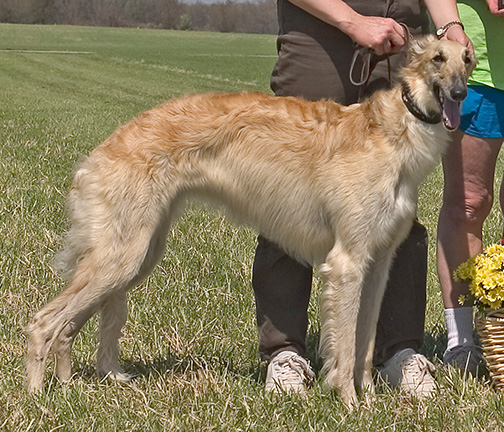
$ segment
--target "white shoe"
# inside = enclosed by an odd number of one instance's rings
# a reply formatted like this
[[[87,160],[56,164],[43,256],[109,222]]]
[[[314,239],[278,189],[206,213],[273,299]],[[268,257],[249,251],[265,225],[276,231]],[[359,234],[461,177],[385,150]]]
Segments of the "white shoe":
[[[314,380],[315,375],[310,366],[309,362],[297,353],[292,351],[282,351],[270,360],[267,370],[265,385],[265,391],[278,394],[283,393],[292,393],[305,394],[307,386]]]
[[[421,399],[431,397],[436,389],[436,383],[433,376],[435,369],[434,365],[423,356],[410,348],[406,348],[397,352],[391,359],[387,360],[379,370],[380,375],[393,387],[398,387],[402,390]]]

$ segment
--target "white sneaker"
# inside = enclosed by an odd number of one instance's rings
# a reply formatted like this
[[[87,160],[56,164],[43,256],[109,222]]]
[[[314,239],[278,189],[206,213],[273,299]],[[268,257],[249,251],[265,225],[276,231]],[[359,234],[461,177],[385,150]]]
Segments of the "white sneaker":
[[[434,365],[423,356],[410,348],[406,348],[397,352],[391,359],[387,360],[379,370],[380,375],[393,387],[397,387],[421,399],[424,399],[432,396],[436,388],[436,383],[433,375],[435,371]]]
[[[309,362],[297,353],[292,351],[283,351],[270,360],[267,370],[265,385],[265,391],[278,394],[283,393],[292,393],[305,394],[307,386],[314,380],[315,375],[310,366]]]

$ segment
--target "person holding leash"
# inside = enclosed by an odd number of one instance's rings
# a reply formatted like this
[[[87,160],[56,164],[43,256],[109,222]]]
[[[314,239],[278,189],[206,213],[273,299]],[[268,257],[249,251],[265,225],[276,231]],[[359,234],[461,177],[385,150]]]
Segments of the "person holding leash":
[[[419,35],[428,31],[427,8],[437,29],[438,37],[457,41],[469,47],[471,43],[463,30],[454,0],[289,0],[278,0],[279,35],[277,40],[278,58],[271,76],[271,87],[276,96],[296,96],[311,100],[328,98],[345,105],[354,104],[377,90],[390,87],[405,59],[404,48],[409,35]],[[267,239],[259,236],[253,270],[253,281],[259,337],[259,350],[262,357],[269,361],[265,386],[267,392],[305,392],[306,386],[315,376],[305,356],[308,321],[308,308],[312,279],[312,268],[296,261]],[[430,396],[436,387],[433,376],[434,366],[418,351],[423,343],[426,299],[427,235],[425,228],[416,221],[409,235],[397,252],[382,306],[377,332],[374,364],[391,384],[419,397]]]
[[[443,359],[445,363],[476,375],[484,373],[484,363],[481,351],[473,338],[473,307],[468,304],[460,305],[458,298],[469,291],[467,284],[453,281],[452,274],[459,264],[482,251],[482,234],[483,224],[492,207],[493,189],[496,161],[504,139],[504,50],[502,44],[504,40],[504,7],[496,0],[459,0],[459,10],[461,18],[473,43],[479,62],[469,81],[468,96],[462,106],[460,129],[454,134],[452,143],[443,159],[443,165],[445,181],[443,203],[439,218],[438,231],[438,270],[444,301],[448,340]],[[501,184],[500,199],[501,209],[504,209],[504,188]]]

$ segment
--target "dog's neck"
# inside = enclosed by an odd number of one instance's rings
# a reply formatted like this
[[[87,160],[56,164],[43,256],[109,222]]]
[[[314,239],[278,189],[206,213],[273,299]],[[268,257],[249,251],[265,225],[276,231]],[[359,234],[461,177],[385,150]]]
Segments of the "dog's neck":
[[[402,100],[405,105],[411,114],[423,122],[430,124],[437,124],[441,122],[441,113],[432,111],[424,112],[418,105],[415,101],[412,94],[410,86],[404,81],[401,84],[401,94]]]

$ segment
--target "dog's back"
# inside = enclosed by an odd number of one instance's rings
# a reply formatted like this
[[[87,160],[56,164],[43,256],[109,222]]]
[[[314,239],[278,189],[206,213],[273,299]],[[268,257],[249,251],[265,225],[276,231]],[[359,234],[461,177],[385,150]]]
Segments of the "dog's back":
[[[308,102],[293,98],[279,98],[259,93],[193,95],[172,101],[144,113],[126,125],[119,128],[84,161],[76,172],[69,196],[69,208],[73,223],[68,245],[60,256],[61,268],[71,275],[76,262],[96,243],[105,242],[102,228],[108,226],[107,220],[121,221],[124,214],[132,215],[132,209],[147,209],[152,207],[164,209],[161,216],[168,225],[181,211],[188,195],[196,195],[227,205],[236,220],[250,224],[269,237],[280,243],[299,259],[307,262],[322,261],[333,241],[325,203],[330,192],[322,174],[331,164],[332,178],[336,182],[338,158],[349,158],[363,140],[352,139],[352,133],[339,133],[339,129],[354,130],[347,127],[341,117],[342,112],[349,109],[332,102]],[[128,230],[121,228],[123,238]],[[312,224],[303,224],[308,219]]]

